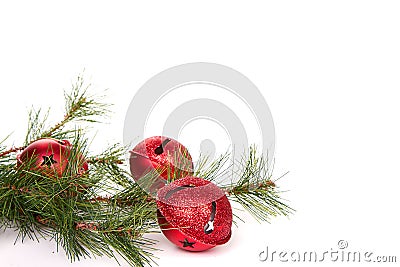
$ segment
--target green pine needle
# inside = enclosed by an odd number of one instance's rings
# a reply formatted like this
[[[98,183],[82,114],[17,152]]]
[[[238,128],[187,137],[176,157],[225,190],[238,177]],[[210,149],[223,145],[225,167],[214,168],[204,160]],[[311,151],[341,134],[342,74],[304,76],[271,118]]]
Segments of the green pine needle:
[[[85,122],[89,124],[97,122],[107,114],[109,105],[101,102],[95,97],[88,94],[88,87],[80,76],[70,92],[65,94],[66,112],[63,120],[51,127],[47,127],[50,113],[31,109],[27,133],[23,146],[7,149],[3,140],[0,144],[0,229],[14,228],[18,233],[17,240],[33,239],[38,241],[42,238],[54,240],[59,248],[64,250],[68,258],[72,261],[95,256],[106,256],[117,259],[121,257],[132,266],[145,266],[154,263],[153,254],[155,241],[145,238],[144,234],[154,232],[157,228],[155,217],[155,203],[148,200],[147,196],[138,186],[134,186],[129,174],[123,169],[123,157],[126,152],[125,148],[116,144],[106,149],[98,155],[89,155],[87,147],[89,142],[85,135],[85,129],[76,127],[76,122]],[[43,172],[35,167],[36,158],[32,158],[20,166],[16,166],[16,154],[34,141],[46,137],[59,139],[68,139],[73,145],[68,160],[68,165],[61,178],[54,172]],[[90,166],[88,171],[81,175],[82,157],[87,159]]]
[[[0,229],[15,229],[18,233],[17,240],[34,239],[32,240],[49,239],[54,240],[72,262],[85,258],[106,256],[118,260],[119,256],[132,266],[145,266],[154,264],[155,241],[144,236],[148,233],[159,232],[156,214],[156,200],[141,188],[150,188],[161,172],[167,171],[168,175],[167,183],[189,172],[191,168],[191,162],[175,158],[175,162],[185,162],[181,168],[174,168],[174,172],[164,169],[149,173],[140,180],[140,184],[133,181],[124,167],[124,159],[127,149],[117,144],[112,145],[97,155],[90,155],[88,151],[89,142],[86,136],[86,128],[78,128],[76,122],[84,122],[89,125],[107,116],[109,105],[102,102],[100,98],[88,94],[89,85],[84,84],[83,78],[79,76],[70,93],[65,93],[65,117],[53,126],[48,126],[50,112],[32,109],[29,115],[29,120],[25,142],[19,147],[8,148],[5,144],[6,138],[0,142]],[[248,155],[244,156],[240,162],[229,162],[229,152],[212,161],[205,157],[201,157],[196,166],[193,175],[215,182],[221,177],[231,177],[232,182],[227,185],[219,184],[230,200],[239,203],[257,219],[261,221],[269,221],[271,217],[280,215],[287,216],[294,211],[281,196],[281,192],[275,183],[279,178],[274,180],[267,159],[257,154],[255,147],[251,147]],[[47,137],[58,139],[69,139],[73,145],[68,160],[68,165],[61,178],[56,172],[43,172],[35,167],[35,157],[17,167],[15,155],[36,140]],[[82,174],[82,157],[86,159],[90,169]],[[177,155],[182,156],[186,159],[187,155]],[[241,218],[235,213],[236,218]]]
[[[220,177],[231,176],[229,185],[218,185],[224,190],[231,201],[238,203],[258,220],[270,222],[271,217],[275,217],[280,215],[287,216],[296,211],[288,205],[286,200],[280,196],[284,192],[279,190],[276,183],[282,176],[277,179],[272,179],[273,169],[268,168],[269,164],[268,159],[263,156],[257,154],[257,150],[255,146],[251,146],[249,150],[248,155],[244,155],[240,161],[231,163],[229,161],[229,153],[224,154],[211,163],[206,157],[200,158],[195,174],[208,180],[215,181]],[[238,170],[234,172],[229,172],[234,169]]]

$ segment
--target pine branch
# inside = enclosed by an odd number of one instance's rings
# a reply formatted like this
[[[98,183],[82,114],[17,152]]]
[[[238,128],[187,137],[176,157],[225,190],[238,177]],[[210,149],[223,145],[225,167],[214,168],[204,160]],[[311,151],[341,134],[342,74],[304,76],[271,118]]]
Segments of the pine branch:
[[[161,168],[149,173],[140,179],[138,183],[133,181],[130,175],[124,168],[124,159],[127,149],[115,143],[98,155],[88,155],[88,140],[85,136],[85,128],[78,128],[75,123],[80,122],[92,123],[101,121],[107,114],[109,105],[103,103],[97,98],[88,94],[89,85],[85,84],[79,76],[70,93],[65,93],[65,115],[63,119],[49,128],[47,124],[50,113],[32,109],[29,115],[28,131],[23,146],[8,148],[4,145],[4,140],[0,142],[0,229],[14,228],[18,233],[17,240],[46,238],[54,240],[72,262],[87,257],[106,256],[116,259],[118,255],[132,266],[144,266],[153,264],[153,254],[155,241],[145,237],[147,233],[159,232],[156,214],[157,207],[155,199],[141,188],[151,188],[161,173],[168,172],[167,183],[190,172],[191,162],[185,161],[186,155],[182,159],[175,157],[173,162],[183,162],[181,168],[174,168],[174,172]],[[276,182],[279,178],[274,180],[267,159],[257,155],[256,150],[252,147],[249,154],[239,162],[229,162],[229,154],[224,154],[210,164],[208,157],[199,160],[193,175],[215,182],[221,176],[239,177],[239,180],[227,185],[221,186],[230,200],[238,202],[256,218],[267,222],[271,216],[288,215],[294,211],[282,198]],[[56,172],[44,172],[37,168],[35,159],[31,159],[18,167],[16,163],[16,154],[34,141],[47,137],[58,139],[69,139],[73,145],[69,154],[67,166],[60,178]],[[90,164],[90,169],[82,173],[82,157]]]
[[[43,115],[42,109],[37,110],[33,108],[29,111],[28,120],[28,126],[24,144],[26,146],[30,144],[30,142],[39,139],[41,136],[43,131],[46,127],[47,120],[49,116],[50,112],[49,108]]]
[[[258,220],[269,222],[271,218],[280,215],[287,216],[294,212],[294,211],[281,196],[285,192],[280,191],[275,182],[287,174],[285,174],[277,179],[272,179],[273,171],[273,164],[271,169],[268,168],[269,164],[268,159],[262,155],[258,155],[255,146],[251,146],[247,155],[243,155],[242,159],[237,162],[230,162],[230,153],[223,154],[213,161],[206,156],[200,156],[196,164],[193,176],[205,179],[215,183],[225,192],[229,200],[233,201],[238,203]],[[143,188],[149,188],[157,177],[158,173],[164,172],[164,169],[159,169],[153,174],[150,173],[139,180]],[[179,168],[175,168],[173,173],[168,175],[173,178],[181,177]],[[175,179],[168,179],[168,183]],[[174,162],[180,162],[179,159]]]
[[[113,164],[123,164],[124,162],[122,159],[127,152],[126,148],[118,144],[113,144],[113,145],[107,148],[100,154],[95,157],[90,157],[88,160],[89,163],[94,164],[104,165]]]
[[[70,167],[62,177],[55,179],[51,176],[47,176],[32,169],[33,163],[28,163],[22,169],[9,166],[0,172],[5,178],[0,183],[0,190],[1,218],[7,218],[2,221],[2,228],[11,227],[6,222],[17,222],[16,228],[19,232],[18,238],[27,238],[38,239],[37,232],[43,237],[54,239],[65,251],[68,257],[73,261],[88,257],[104,255],[115,258],[117,252],[130,264],[136,266],[143,266],[151,261],[154,241],[144,238],[143,234],[156,230],[155,219],[155,207],[154,202],[149,201],[145,193],[131,182],[129,176],[119,177],[126,184],[132,183],[132,187],[121,189],[114,186],[112,181],[107,179],[112,175],[106,171],[109,169],[99,167],[91,170],[90,175],[80,176],[77,172],[77,153],[84,153],[86,141],[77,136],[74,142],[73,152],[69,158]],[[115,194],[106,201],[94,192],[105,189]]]
[[[88,161],[96,172],[103,174],[103,177],[124,188],[124,187],[129,186],[129,181],[125,178],[131,175],[124,169],[121,168],[121,165],[124,164],[123,156],[125,149],[116,144],[108,148],[102,153],[94,157],[89,157]]]
[[[106,256],[114,258],[119,255],[132,266],[144,266],[153,262],[154,241],[144,237],[145,233],[155,232],[156,227],[155,202],[149,200],[147,194],[134,184],[122,165],[125,149],[116,144],[108,148],[98,155],[89,156],[87,150],[88,143],[83,130],[70,125],[76,122],[85,122],[92,123],[105,116],[109,105],[99,102],[97,98],[88,95],[83,79],[79,77],[70,94],[65,94],[66,102],[66,114],[60,122],[51,127],[47,127],[49,112],[44,113],[40,110],[32,110],[29,115],[28,131],[23,147],[6,148],[0,141],[0,203],[0,229],[14,228],[18,233],[17,239],[53,239],[72,261],[94,256]],[[45,137],[50,137],[58,139],[69,139],[73,145],[68,160],[68,165],[61,178],[51,173],[43,173],[35,167],[35,159],[30,160],[21,166],[16,166],[15,153],[21,150],[34,141]],[[87,159],[90,169],[82,175],[81,171],[82,157]],[[103,197],[104,192],[110,197]]]
[[[281,177],[275,180],[272,177],[273,170],[268,168],[269,164],[268,159],[257,155],[256,149],[253,145],[249,150],[249,154],[244,156],[241,161],[233,163],[228,163],[229,154],[223,155],[203,170],[200,168],[207,165],[202,158],[195,174],[208,180],[213,181],[220,177],[231,175],[231,183],[228,185],[219,185],[226,192],[228,199],[238,203],[253,215],[257,220],[270,222],[270,218],[280,215],[287,216],[295,211],[280,196],[283,192],[278,189],[276,183]],[[230,173],[228,172],[238,166],[237,172]],[[235,181],[236,176],[240,178]]]
[[[230,153],[226,152],[220,156],[215,160],[211,162],[209,157],[200,155],[199,159],[196,163],[194,174],[194,176],[203,178],[210,181],[214,181],[218,178],[228,176],[230,171],[234,168],[233,163],[229,162]]]
[[[0,153],[0,158],[3,157],[4,157],[12,153],[15,153],[23,150],[26,147],[14,147],[12,148],[11,148],[7,150]]]
[[[86,85],[82,76],[78,76],[77,80],[73,86],[71,92],[64,92],[65,102],[65,114],[63,120],[48,129],[44,131],[36,131],[37,135],[35,139],[42,137],[47,137],[60,138],[61,136],[65,136],[74,132],[74,130],[64,130],[66,125],[72,122],[87,122],[92,123],[99,122],[99,118],[104,118],[109,112],[110,105],[102,102],[103,97],[98,97],[91,95],[89,95],[88,90],[90,88],[90,84]],[[27,131],[32,133],[29,129],[35,129],[34,125],[38,125],[38,119],[40,116],[40,111],[38,112],[33,112],[31,116],[30,126]],[[39,125],[38,129],[44,129],[44,123],[47,118],[48,114]]]
[[[0,160],[4,160],[5,159],[1,159],[2,158],[8,156],[13,153],[15,153],[24,149],[24,147],[16,147],[8,148],[4,145],[5,141],[11,136],[9,135],[4,138],[4,139],[0,141],[0,155]],[[1,161],[0,162],[1,164]]]

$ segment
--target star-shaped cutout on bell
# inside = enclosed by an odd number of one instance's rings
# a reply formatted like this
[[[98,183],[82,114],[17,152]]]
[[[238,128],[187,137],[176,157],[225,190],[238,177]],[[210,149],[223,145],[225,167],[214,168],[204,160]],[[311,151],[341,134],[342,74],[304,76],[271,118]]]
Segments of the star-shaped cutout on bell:
[[[55,163],[57,163],[57,161],[55,161],[53,157],[54,157],[54,154],[49,155],[51,156],[42,156],[43,160],[42,164],[41,165],[41,166],[48,165],[46,166],[50,167]]]
[[[194,248],[194,246],[192,246],[196,243],[194,242],[190,242],[186,239],[188,238],[185,238],[184,241],[178,241],[183,244],[183,247],[189,247]]]

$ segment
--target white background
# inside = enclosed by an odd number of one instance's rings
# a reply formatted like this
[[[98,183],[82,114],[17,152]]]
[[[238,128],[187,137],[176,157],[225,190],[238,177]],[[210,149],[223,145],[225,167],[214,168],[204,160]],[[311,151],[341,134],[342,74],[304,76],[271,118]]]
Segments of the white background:
[[[86,68],[85,75],[93,84],[93,91],[109,88],[107,101],[115,104],[111,124],[96,127],[98,133],[92,150],[100,150],[105,143],[122,141],[123,122],[127,108],[137,89],[152,76],[167,68],[184,63],[200,61],[220,63],[242,72],[259,87],[267,101],[274,117],[277,137],[276,174],[291,171],[281,182],[282,188],[291,190],[285,196],[298,211],[290,219],[282,218],[273,219],[271,224],[260,224],[248,218],[236,228],[231,241],[227,245],[202,253],[188,253],[173,247],[160,235],[153,236],[159,241],[158,262],[160,266],[271,266],[271,262],[260,262],[257,255],[268,246],[272,250],[305,251],[322,251],[336,249],[338,240],[343,239],[349,242],[349,251],[373,251],[377,255],[396,255],[399,262],[399,226],[398,205],[399,199],[400,125],[399,121],[400,59],[400,3],[395,1],[200,1],[191,4],[186,1],[95,1],[67,1],[63,4],[37,0],[0,3],[0,109],[1,119],[0,136],[13,134],[8,143],[18,145],[25,134],[27,111],[30,106],[53,107],[52,119],[56,121],[63,113],[62,89],[68,89],[79,72]],[[15,232],[0,233],[0,266],[118,266],[114,261],[105,258],[69,263],[62,252],[56,254],[54,242],[18,242],[14,247]],[[284,267],[290,263],[275,263]]]

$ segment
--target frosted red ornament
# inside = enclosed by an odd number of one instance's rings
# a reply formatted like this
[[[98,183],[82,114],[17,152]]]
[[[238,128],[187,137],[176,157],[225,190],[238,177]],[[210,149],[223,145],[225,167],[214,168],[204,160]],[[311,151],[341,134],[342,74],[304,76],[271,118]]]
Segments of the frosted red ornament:
[[[154,136],[145,139],[135,146],[131,152],[130,150],[130,170],[133,178],[141,184],[142,188],[155,194],[157,190],[165,185],[167,180],[172,180],[181,178],[193,174],[193,165],[192,158],[186,147],[177,141],[171,138],[162,136]],[[158,177],[147,177],[148,181],[143,181],[143,178],[150,172]]]
[[[169,184],[159,190],[157,197],[157,206],[158,222],[163,233],[167,239],[180,248],[190,251],[203,251],[228,242],[231,236],[232,218],[232,209],[229,201],[224,192],[214,184],[206,180],[195,177],[185,177]]]
[[[38,170],[48,176],[62,177],[67,168],[69,163],[72,146],[68,140],[59,140],[51,138],[44,138],[33,142],[24,149],[17,157],[17,165],[22,166],[27,163],[32,170]],[[88,170],[88,163],[81,154],[77,153],[76,157],[77,163],[77,170],[78,174],[81,174]]]

